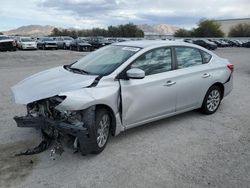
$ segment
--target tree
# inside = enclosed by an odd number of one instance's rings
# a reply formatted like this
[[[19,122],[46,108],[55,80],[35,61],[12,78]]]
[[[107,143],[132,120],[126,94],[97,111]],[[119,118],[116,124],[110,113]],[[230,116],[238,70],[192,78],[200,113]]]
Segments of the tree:
[[[183,29],[178,29],[174,34],[175,37],[191,37],[192,35],[191,36],[191,31],[187,30],[182,28]]]
[[[250,37],[250,24],[239,24],[235,26],[230,29],[228,36],[231,37]]]
[[[0,35],[3,35],[2,31],[1,33],[0,31]]]
[[[51,36],[60,36],[61,34],[60,30],[58,28],[54,28],[52,31]]]
[[[114,37],[144,37],[144,32],[135,25],[133,23],[129,23],[129,24],[114,26],[109,26],[108,29],[99,28],[95,28],[87,30],[70,30],[64,29],[60,30],[56,28],[53,29],[51,35],[52,36],[69,36],[74,37],[74,38],[83,36],[84,37],[91,36],[95,36]]]
[[[198,37],[224,37],[224,33],[222,32],[220,28],[220,24],[219,24],[213,20],[201,20],[199,23],[197,28],[193,30],[193,36]]]

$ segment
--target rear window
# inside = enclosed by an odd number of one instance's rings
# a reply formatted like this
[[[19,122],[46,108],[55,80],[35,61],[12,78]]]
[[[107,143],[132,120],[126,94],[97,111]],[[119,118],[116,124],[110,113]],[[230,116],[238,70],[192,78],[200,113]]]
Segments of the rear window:
[[[211,60],[212,56],[212,55],[208,53],[201,50],[201,53],[203,57],[203,62],[206,63],[207,63]]]
[[[199,50],[194,48],[186,47],[177,47],[175,48],[177,60],[178,65],[178,69],[185,68],[193,66],[200,65],[203,63],[201,54]]]

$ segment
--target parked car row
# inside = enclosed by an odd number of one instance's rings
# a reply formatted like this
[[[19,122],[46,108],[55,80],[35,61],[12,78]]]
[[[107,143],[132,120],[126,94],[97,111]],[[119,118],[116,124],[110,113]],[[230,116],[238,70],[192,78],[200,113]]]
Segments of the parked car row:
[[[15,51],[16,49],[25,50],[35,50],[40,49],[42,50],[53,49],[57,50],[58,49],[82,51],[91,51],[113,43],[122,42],[130,40],[134,40],[136,39],[122,38],[115,38],[93,37],[79,37],[75,39],[71,37],[67,36],[49,37],[40,37],[36,38],[16,36],[12,37],[4,35],[0,35],[0,51]],[[220,47],[245,47],[250,48],[250,40],[226,39],[192,39],[180,39],[186,42],[195,44],[203,47],[210,50],[214,50]],[[169,40],[174,40],[173,38]],[[144,39],[139,39],[142,40]]]
[[[250,47],[250,40],[246,40],[228,39],[184,39],[185,42],[192,43],[203,47],[210,50],[214,50],[218,48],[219,47]]]
[[[80,51],[92,51],[115,42],[121,42],[126,40],[119,40],[121,41],[113,40],[109,40],[102,37],[79,37],[75,39],[71,37],[67,36],[55,37],[41,37],[37,38],[25,37],[11,37],[4,35],[0,35],[0,51],[15,51],[16,49],[25,50],[35,50],[39,49],[43,50],[52,49],[58,50],[57,49],[65,49]]]

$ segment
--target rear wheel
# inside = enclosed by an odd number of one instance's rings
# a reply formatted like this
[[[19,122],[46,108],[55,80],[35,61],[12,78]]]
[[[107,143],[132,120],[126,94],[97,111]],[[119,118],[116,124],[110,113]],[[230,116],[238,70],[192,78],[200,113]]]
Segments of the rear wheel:
[[[222,97],[221,90],[218,86],[215,85],[215,86],[210,87],[208,91],[207,92],[202,105],[201,109],[204,114],[212,114],[218,110],[216,109],[218,109],[221,102]]]

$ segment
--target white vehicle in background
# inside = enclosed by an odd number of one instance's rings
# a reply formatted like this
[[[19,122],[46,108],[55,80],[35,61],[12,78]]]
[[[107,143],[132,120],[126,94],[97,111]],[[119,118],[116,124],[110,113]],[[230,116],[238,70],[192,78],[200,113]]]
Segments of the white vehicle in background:
[[[24,50],[28,49],[32,49],[36,50],[37,48],[37,43],[30,37],[20,37],[17,41],[18,48]]]

